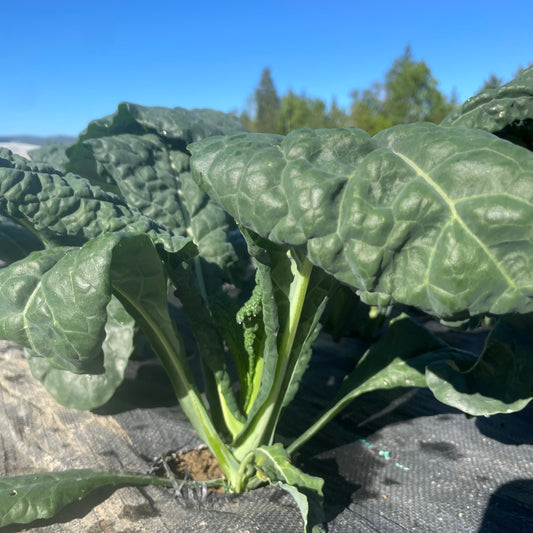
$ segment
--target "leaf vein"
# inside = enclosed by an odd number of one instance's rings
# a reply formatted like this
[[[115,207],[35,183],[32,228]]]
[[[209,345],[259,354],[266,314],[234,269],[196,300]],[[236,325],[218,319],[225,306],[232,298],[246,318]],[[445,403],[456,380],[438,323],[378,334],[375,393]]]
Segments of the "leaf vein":
[[[488,248],[470,228],[466,224],[457,212],[453,201],[446,193],[431,177],[428,173],[418,166],[415,162],[405,155],[392,149],[394,154],[400,158],[430,185],[441,197],[447,205],[450,210],[452,218],[450,222],[457,221],[461,227],[477,244],[495,266],[510,287],[517,289],[516,285],[503,266],[495,257]]]

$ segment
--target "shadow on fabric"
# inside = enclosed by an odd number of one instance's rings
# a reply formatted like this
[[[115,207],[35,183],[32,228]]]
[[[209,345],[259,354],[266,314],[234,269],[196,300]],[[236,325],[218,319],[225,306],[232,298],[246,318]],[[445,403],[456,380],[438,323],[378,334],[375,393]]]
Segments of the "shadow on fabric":
[[[488,418],[480,417],[476,418],[476,425],[481,433],[490,438],[498,441],[504,444],[510,445],[533,444],[533,433],[531,429],[533,426],[533,404],[530,404],[520,411],[514,413],[494,415]]]
[[[506,531],[517,533],[529,533],[533,531],[533,479],[519,479],[503,485],[492,495],[488,503],[479,532],[480,533],[498,533]]]

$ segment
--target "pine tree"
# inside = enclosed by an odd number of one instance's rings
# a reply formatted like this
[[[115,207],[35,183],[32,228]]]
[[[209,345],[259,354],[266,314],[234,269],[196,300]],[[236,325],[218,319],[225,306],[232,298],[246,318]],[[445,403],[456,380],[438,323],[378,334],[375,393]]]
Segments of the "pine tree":
[[[270,69],[268,67],[263,69],[260,81],[254,93],[255,113],[255,119],[253,125],[253,130],[257,132],[272,133],[277,133],[280,105],[280,100],[273,82]]]

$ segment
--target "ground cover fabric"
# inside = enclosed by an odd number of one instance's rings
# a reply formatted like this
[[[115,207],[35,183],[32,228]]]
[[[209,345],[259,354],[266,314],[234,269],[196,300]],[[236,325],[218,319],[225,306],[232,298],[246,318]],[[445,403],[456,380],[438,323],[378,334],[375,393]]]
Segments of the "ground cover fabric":
[[[325,477],[326,522],[330,532],[473,532],[533,532],[533,408],[514,414],[472,419],[437,402],[426,389],[399,389],[368,394],[357,400],[298,453],[294,460],[309,473]],[[169,452],[195,448],[201,444],[175,402],[173,393],[157,360],[149,358],[133,361],[128,369],[127,378],[111,402],[92,412],[80,412],[60,407],[30,373],[20,349],[9,342],[0,343],[0,475],[12,475],[73,468],[106,469],[147,472],[153,458]],[[204,502],[194,495],[177,500],[168,488],[145,487],[98,491],[64,509],[56,520],[42,520],[28,525],[10,526],[4,531],[67,532],[93,533],[102,532],[224,532],[291,533],[302,530],[301,517],[290,496],[278,489],[268,487],[242,495],[209,494]],[[347,369],[351,368],[361,347],[351,338],[335,345],[327,335],[322,335],[315,350],[311,367],[293,404],[285,415],[279,431],[288,437],[302,430],[316,417]]]

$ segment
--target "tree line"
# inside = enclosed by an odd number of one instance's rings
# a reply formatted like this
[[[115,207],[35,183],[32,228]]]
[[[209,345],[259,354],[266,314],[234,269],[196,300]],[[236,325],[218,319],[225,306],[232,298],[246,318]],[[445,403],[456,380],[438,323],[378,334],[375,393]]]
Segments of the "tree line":
[[[324,100],[308,96],[304,93],[298,94],[291,90],[280,97],[276,90],[270,68],[263,68],[260,80],[249,101],[249,109],[242,112],[239,119],[251,132],[277,133],[285,135],[292,130],[302,127],[325,128],[355,126],[365,130],[372,135],[381,130],[397,124],[421,121],[440,122],[458,103],[455,94],[445,95],[438,89],[438,83],[425,61],[415,61],[410,46],[407,46],[402,55],[396,58],[382,81],[373,83],[368,89],[351,91],[351,107],[347,110],[340,107],[334,98],[328,106]],[[498,87],[504,82],[493,74],[484,82],[482,89]]]

